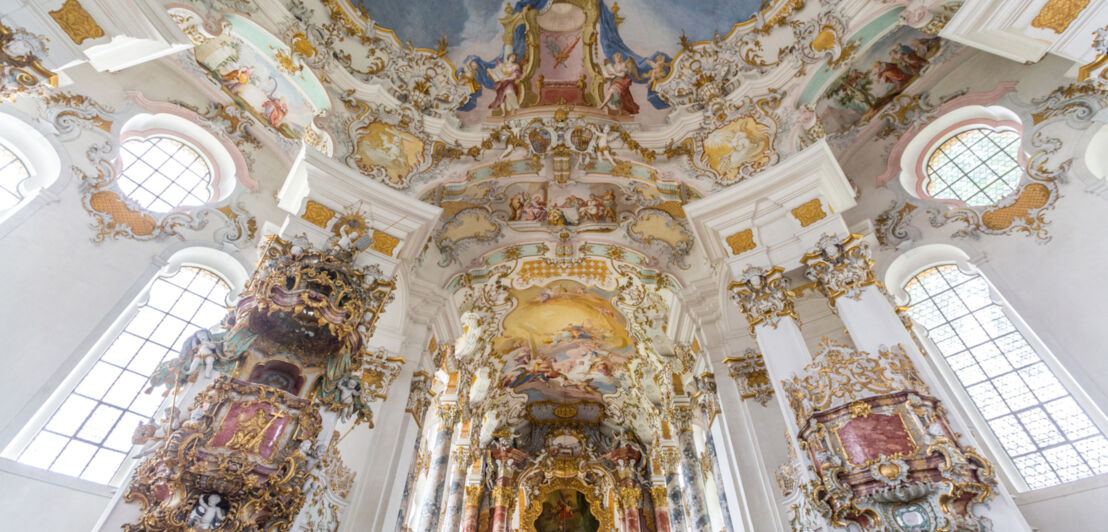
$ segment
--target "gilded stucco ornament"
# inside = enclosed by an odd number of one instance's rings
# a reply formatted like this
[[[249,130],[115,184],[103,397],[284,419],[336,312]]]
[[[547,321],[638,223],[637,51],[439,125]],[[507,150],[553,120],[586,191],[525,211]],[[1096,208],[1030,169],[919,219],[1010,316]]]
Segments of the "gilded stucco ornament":
[[[31,33],[21,28],[11,28],[0,23],[0,99],[14,100],[19,95],[40,95],[57,86],[57,75],[43,66],[41,62],[46,56],[46,38]]]
[[[961,446],[948,423],[940,402],[930,395],[904,350],[900,346],[870,354],[824,340],[814,361],[798,375],[782,383],[794,411],[799,429],[798,438],[814,478],[797,487],[791,472],[785,475],[794,494],[803,494],[790,511],[794,523],[820,514],[835,527],[857,526],[865,530],[917,530],[920,523],[932,523],[930,530],[991,531],[990,522],[977,513],[977,505],[991,499],[995,483],[991,466],[971,448]]]
[[[741,308],[753,332],[755,327],[763,323],[775,329],[783,317],[797,318],[793,304],[794,294],[789,288],[789,280],[783,276],[784,269],[777,267],[767,269],[749,265],[737,281],[732,282],[728,288],[734,300]]]
[[[163,443],[139,465],[123,496],[124,500],[139,504],[142,512],[137,523],[124,526],[127,531],[181,531],[198,527],[197,515],[212,515],[195,509],[218,503],[220,509],[218,529],[235,532],[261,529],[278,531],[289,530],[305,499],[302,489],[314,464],[302,449],[309,447],[321,428],[320,416],[308,401],[264,384],[248,383],[223,377],[196,396],[188,420],[172,424]]]
[[[774,393],[762,355],[756,349],[748,348],[741,356],[724,358],[723,363],[728,367],[730,376],[735,380],[739,387],[741,399],[753,399],[763,406],[767,405],[772,398]]]
[[[837,299],[844,296],[857,300],[861,297],[862,292],[867,286],[875,285],[881,288],[874,272],[869,245],[861,241],[860,235],[852,234],[845,239],[837,235],[824,234],[819,240],[815,250],[805,255],[800,261],[807,266],[805,277],[814,282],[833,308]]]

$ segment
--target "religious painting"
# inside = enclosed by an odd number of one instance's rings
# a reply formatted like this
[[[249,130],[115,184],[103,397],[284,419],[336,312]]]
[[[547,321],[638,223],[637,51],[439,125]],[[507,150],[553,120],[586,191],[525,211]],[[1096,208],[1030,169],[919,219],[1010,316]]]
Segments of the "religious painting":
[[[896,97],[911,85],[930,65],[941,49],[941,39],[925,34],[914,28],[903,26],[882,37],[857,59],[836,79],[825,90],[818,111],[825,130],[829,134],[840,133],[857,124],[867,122]]]
[[[758,169],[769,163],[771,158],[773,139],[770,127],[757,121],[751,116],[742,116],[711,132],[704,141],[704,148],[701,161],[723,176],[723,181],[730,181],[736,178],[744,166],[748,166],[752,170]]]
[[[349,0],[376,24],[395,33],[398,40],[426,50],[441,50],[456,68],[456,77],[472,94],[458,109],[464,125],[475,125],[490,117],[508,117],[519,108],[568,104],[643,123],[663,123],[670,106],[655,92],[654,85],[669,75],[673,56],[680,51],[679,42],[705,41],[729,34],[736,24],[752,20],[764,3],[760,0],[701,0],[697,2],[669,2],[662,0],[522,0],[505,3],[494,0],[475,0],[453,4],[448,11],[435,0]]]
[[[170,13],[196,45],[193,49],[195,60],[233,101],[264,124],[292,139],[301,139],[312,126],[312,122],[316,116],[330,109],[330,100],[322,86],[309,69],[290,69],[288,63],[288,47],[278,39],[248,20],[235,15],[226,15],[222,33],[213,36],[205,33],[200,17],[187,9],[176,9]]]
[[[373,121],[357,129],[356,151],[353,157],[355,163],[363,172],[368,172],[375,167],[383,167],[390,182],[400,185],[423,161],[424,142],[413,135],[394,126],[377,121]]]
[[[569,187],[549,187],[544,183],[520,183],[506,188],[506,194],[509,198],[507,215],[514,228],[525,230],[528,225],[555,227],[571,226],[614,229],[617,225],[617,215],[621,207],[619,188],[610,184],[598,183]]]
[[[574,281],[555,281],[545,286],[510,290],[518,305],[504,319],[501,336],[494,340],[494,349],[504,354],[505,366],[502,373],[501,385],[527,395],[530,400],[585,401],[600,401],[603,394],[614,393],[625,378],[627,364],[634,355],[634,344],[627,331],[625,317],[614,308],[611,302],[616,293],[585,286]]]
[[[595,532],[599,530],[600,524],[591,511],[590,505],[583,493],[572,489],[564,489],[550,492],[542,502],[542,511],[533,524],[536,532]]]

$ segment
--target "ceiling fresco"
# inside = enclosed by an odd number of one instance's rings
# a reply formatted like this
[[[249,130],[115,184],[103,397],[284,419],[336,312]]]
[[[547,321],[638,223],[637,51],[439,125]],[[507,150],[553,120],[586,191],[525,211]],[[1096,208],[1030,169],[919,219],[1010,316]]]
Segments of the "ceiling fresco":
[[[689,283],[718,275],[697,256],[697,243],[684,209],[688,203],[752,178],[823,138],[840,151],[868,124],[883,121],[904,96],[918,99],[957,48],[934,37],[952,11],[902,2],[866,3],[862,13],[846,13],[840,3],[787,0],[511,0],[402,0],[298,0],[280,3],[287,12],[262,15],[248,3],[217,11],[205,0],[184,0],[168,12],[196,47],[173,59],[227,106],[237,106],[254,121],[247,127],[292,161],[300,157],[300,139],[356,171],[354,177],[377,182],[441,208],[442,214],[410,271],[414,278],[448,290],[457,313],[480,313],[486,350],[455,368],[477,383],[474,407],[496,412],[493,425],[562,419],[633,427],[644,441],[652,438],[674,374],[692,375],[692,342],[680,345],[664,331],[673,303]]]
[[[627,366],[635,353],[634,345],[627,331],[626,318],[613,307],[611,300],[616,294],[573,281],[556,281],[544,286],[509,291],[519,305],[504,318],[502,335],[493,341],[493,349],[507,361],[502,371],[501,386],[527,395],[530,400],[556,400],[561,402],[600,401],[603,395],[616,392],[617,387],[627,385]]]

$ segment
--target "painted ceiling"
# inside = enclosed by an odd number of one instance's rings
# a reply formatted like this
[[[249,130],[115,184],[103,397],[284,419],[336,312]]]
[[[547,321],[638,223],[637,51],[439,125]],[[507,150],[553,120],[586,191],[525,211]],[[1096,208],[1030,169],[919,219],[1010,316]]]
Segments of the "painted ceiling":
[[[301,0],[271,18],[296,24],[270,23],[267,18],[174,6],[171,16],[196,45],[191,70],[213,91],[251,116],[279,150],[294,161],[301,140],[372,179],[444,209],[412,275],[449,290],[458,313],[479,310],[487,322],[489,348],[478,365],[500,394],[484,395],[501,406],[522,400],[533,417],[558,417],[552,404],[580,404],[578,417],[646,426],[660,408],[663,387],[657,379],[681,367],[692,343],[675,344],[664,331],[672,303],[688,281],[716,276],[697,256],[697,247],[684,205],[726,187],[760,177],[761,172],[818,141],[841,153],[868,131],[896,131],[898,116],[885,111],[927,99],[926,90],[960,47],[933,36],[953,11],[941,5],[908,9],[903,2],[869,3],[858,13],[844,11],[840,3],[787,0],[512,0]],[[498,297],[483,295],[502,281],[510,288]]]
[[[548,0],[459,0],[450,2],[450,9],[444,9],[442,0],[349,0],[358,8],[370,14],[379,26],[394,31],[399,39],[421,48],[435,49],[444,37],[450,45],[449,57],[457,65],[461,65],[463,59],[471,55],[486,58],[496,57],[504,51],[503,27],[499,21],[507,8],[517,12],[528,6],[548,11],[555,3]],[[692,42],[711,40],[716,34],[725,35],[737,24],[750,20],[761,6],[762,0],[619,0],[596,0],[622,21],[619,25],[619,36],[626,45],[640,55],[662,52],[672,56],[679,50],[679,41],[683,34]]]

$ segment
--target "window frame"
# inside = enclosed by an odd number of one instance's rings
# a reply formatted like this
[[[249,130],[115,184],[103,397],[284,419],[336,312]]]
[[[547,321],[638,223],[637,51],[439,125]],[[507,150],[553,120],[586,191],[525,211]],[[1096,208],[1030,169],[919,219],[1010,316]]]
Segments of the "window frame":
[[[27,218],[39,206],[57,199],[56,191],[63,186],[62,171],[68,161],[65,150],[58,145],[56,139],[49,138],[32,125],[28,119],[16,111],[6,110],[0,113],[0,131],[5,132],[0,138],[0,143],[14,154],[27,169],[29,176],[21,181],[17,188],[22,197],[15,205],[0,211],[0,237],[2,237],[22,220]]]
[[[1018,191],[1024,180],[1026,166],[1028,158],[1021,146],[1023,134],[1019,123],[1014,121],[1003,121],[980,119],[974,119],[958,123],[933,137],[924,149],[921,159],[920,176],[916,184],[916,193],[923,199],[964,207],[977,208],[986,208],[995,206]],[[1014,133],[1018,136],[1015,157],[1018,164],[1019,176],[1012,190],[992,203],[977,205],[970,205],[964,200],[960,198],[937,198],[927,192],[927,187],[932,178],[928,169],[931,160],[944,143],[972,130],[989,130],[993,132],[1009,132]],[[985,187],[971,180],[979,190],[984,191]],[[958,170],[966,174],[959,166]]]
[[[1108,436],[1108,417],[1059,361],[1052,351],[1022,318],[990,279],[987,273],[980,268],[959,248],[945,244],[929,244],[908,250],[896,257],[885,273],[885,282],[898,305],[908,306],[910,298],[904,289],[907,283],[923,272],[938,266],[955,265],[962,274],[976,276],[986,283],[990,300],[998,306],[1043,362],[1101,432]],[[947,406],[956,408],[999,471],[1002,480],[1014,495],[1039,499],[1054,497],[1060,492],[1082,491],[1084,486],[1108,486],[1108,473],[1103,473],[1046,487],[1033,489],[1028,486],[1013,460],[942,353],[921,324],[917,324],[912,331],[923,345],[929,365],[940,377],[942,389],[957,404]]]
[[[224,252],[209,247],[191,246],[179,250],[167,260],[155,258],[154,265],[164,264],[143,277],[118,303],[106,312],[106,316],[114,316],[106,327],[98,327],[78,349],[82,356],[64,375],[59,381],[48,381],[43,387],[47,397],[26,420],[16,420],[13,424],[22,421],[17,433],[0,450],[0,468],[23,476],[99,494],[108,493],[118,488],[135,467],[134,446],[127,450],[127,455],[110,481],[103,484],[19,462],[18,457],[45,426],[86,375],[101,359],[105,353],[149,299],[150,291],[157,280],[171,277],[179,272],[182,267],[194,267],[208,271],[226,283],[229,288],[227,303],[236,300],[248,278],[247,271],[239,260]],[[164,402],[155,412],[154,419],[161,418]]]
[[[218,203],[224,198],[221,194],[219,185],[221,180],[220,169],[208,147],[174,130],[161,128],[139,131],[128,131],[121,135],[119,141],[120,152],[115,161],[118,181],[124,178],[123,157],[123,145],[130,141],[148,142],[160,138],[164,138],[178,142],[197,153],[207,167],[208,175],[208,180],[204,188],[208,194],[208,198],[199,204],[187,205],[179,204],[166,211],[155,210],[148,207],[142,207],[142,211],[161,216],[176,212],[186,212],[202,208]],[[120,186],[120,193],[129,200],[136,201],[131,195],[123,191],[121,186],[117,182],[116,186]],[[162,166],[155,167],[147,163],[156,172],[160,172]],[[140,157],[136,157],[136,161],[145,161]],[[163,198],[159,193],[156,198]]]

